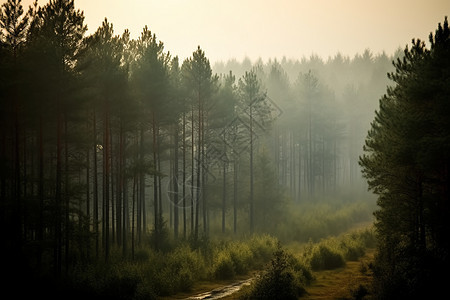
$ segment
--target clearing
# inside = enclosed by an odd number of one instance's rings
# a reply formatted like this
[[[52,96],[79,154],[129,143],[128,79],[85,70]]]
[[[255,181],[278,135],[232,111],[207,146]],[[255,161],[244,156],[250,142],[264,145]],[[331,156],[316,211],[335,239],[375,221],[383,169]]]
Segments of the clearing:
[[[302,300],[320,300],[343,299],[360,299],[365,295],[370,292],[369,288],[372,278],[372,273],[368,266],[374,260],[375,249],[366,249],[366,254],[357,261],[347,261],[345,267],[332,270],[318,271],[313,273],[316,279],[310,286],[306,287],[307,294],[300,298]],[[239,290],[250,283],[255,274],[248,278],[242,278],[239,280],[216,282],[215,283],[207,282],[197,285],[195,289],[188,294],[181,293],[172,297],[162,298],[165,299],[206,299],[211,300],[220,299],[224,300],[239,299]]]
[[[372,273],[368,266],[370,262],[373,262],[375,251],[375,249],[366,249],[366,254],[357,261],[347,261],[345,267],[332,270],[313,272],[316,279],[311,285],[306,288],[308,294],[299,299],[315,300],[336,299],[359,299],[367,293],[370,293],[369,287],[372,280]]]

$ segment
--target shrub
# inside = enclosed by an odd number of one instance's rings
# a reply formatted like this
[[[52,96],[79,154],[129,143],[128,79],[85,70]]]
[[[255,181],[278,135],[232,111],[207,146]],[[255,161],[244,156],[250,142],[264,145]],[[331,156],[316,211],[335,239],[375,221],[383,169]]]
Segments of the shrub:
[[[191,289],[195,281],[206,277],[206,269],[204,259],[199,250],[191,250],[189,246],[185,245],[181,245],[173,251],[168,253],[157,252],[153,252],[153,255],[145,265],[145,276],[146,280],[145,284],[151,287],[158,296],[166,296],[181,291],[187,291]]]
[[[345,259],[349,261],[355,261],[365,254],[365,247],[364,247],[362,242],[358,240],[350,239],[352,240],[345,240],[341,241],[340,246],[340,247]]]
[[[251,250],[249,245],[245,243],[239,243],[235,242],[230,244],[227,248],[230,254],[236,274],[241,275],[246,274],[250,270],[254,256]]]
[[[301,262],[291,254],[288,254],[287,257],[288,263],[289,265],[296,274],[299,281],[305,284],[310,284],[314,279],[314,277],[309,267],[308,267],[303,263]]]
[[[225,249],[226,250],[219,251],[216,256],[215,259],[213,267],[213,273],[215,278],[220,279],[230,279],[234,277],[235,275],[235,270],[234,265],[229,252]]]
[[[253,263],[253,267],[257,269],[263,268],[266,263],[271,259],[274,252],[277,248],[278,240],[270,235],[253,236],[249,242],[250,249],[254,256]]]
[[[251,289],[241,297],[244,299],[297,299],[305,292],[304,283],[300,281],[301,276],[298,276],[292,266],[292,261],[293,257],[288,255],[281,247],[278,247],[274,254],[270,265],[263,275],[256,279],[256,281]]]
[[[206,269],[204,260],[199,252],[199,251],[192,250],[187,246],[177,247],[177,249],[171,253],[167,255],[166,260],[167,270],[171,275],[173,284],[176,291],[188,291],[193,286],[194,282],[202,277],[206,273]]]
[[[345,261],[342,255],[336,251],[334,251],[325,245],[321,244],[312,251],[312,255],[310,259],[311,268],[314,270],[326,270],[333,269],[341,267],[345,265]]]

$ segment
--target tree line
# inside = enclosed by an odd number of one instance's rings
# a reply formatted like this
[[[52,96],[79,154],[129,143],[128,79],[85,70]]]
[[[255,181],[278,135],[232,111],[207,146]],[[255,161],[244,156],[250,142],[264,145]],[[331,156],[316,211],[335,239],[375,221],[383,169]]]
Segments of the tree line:
[[[19,0],[10,0],[1,6],[0,23],[0,164],[0,226],[11,263],[20,262],[35,270],[50,271],[59,276],[78,263],[102,259],[108,261],[112,247],[121,250],[123,257],[133,257],[137,246],[148,241],[155,249],[164,250],[169,238],[191,240],[194,244],[207,237],[216,225],[222,233],[271,232],[282,219],[288,203],[319,200],[349,186],[361,185],[357,162],[366,119],[372,116],[372,100],[380,87],[384,87],[383,75],[390,67],[389,58],[384,54],[375,57],[368,51],[351,59],[338,55],[326,63],[314,56],[307,60],[232,63],[211,65],[204,51],[199,47],[184,61],[166,51],[162,42],[146,26],[135,40],[127,29],[120,35],[114,34],[113,25],[106,19],[94,33],[88,36],[83,13],[75,8],[74,1],[53,0],[40,8],[36,3],[25,12]]]
[[[284,189],[289,198],[297,202],[312,201],[334,196],[345,190],[362,197],[367,188],[366,181],[362,178],[358,162],[364,141],[376,108],[379,96],[390,82],[385,75],[393,70],[392,61],[404,55],[399,49],[391,57],[383,53],[374,56],[368,49],[362,54],[357,54],[352,58],[338,54],[325,60],[314,55],[298,60],[283,58],[279,60],[275,59],[264,62],[260,60],[252,61],[246,57],[241,63],[234,59],[223,62],[216,62],[213,69],[220,74],[231,68],[235,75],[244,74],[246,69],[255,68],[270,101],[275,103],[277,110],[277,120],[267,134],[267,147],[279,183]]]
[[[394,83],[379,101],[379,107],[367,135],[363,154],[359,161],[370,188],[378,197],[378,209],[375,214],[378,237],[378,252],[375,264],[375,288],[381,299],[404,298],[418,299],[439,297],[446,289],[448,276],[445,272],[449,265],[449,241],[447,236],[449,231],[449,190],[450,184],[449,171],[449,136],[450,128],[449,117],[450,31],[447,18],[429,37],[430,48],[422,40],[414,39],[411,46],[405,48],[403,58],[395,61],[395,71],[388,76]]]
[[[256,128],[255,120],[268,126],[272,119],[273,108],[268,104],[255,72],[250,70],[237,81],[232,73],[220,76],[213,74],[208,58],[199,46],[183,63],[165,51],[163,44],[146,26],[138,39],[131,39],[128,31],[115,36],[112,24],[105,20],[92,35],[87,36],[83,12],[75,8],[74,1],[54,0],[40,8],[36,3],[25,13],[20,1],[11,0],[2,5],[0,21],[1,29],[1,173],[0,192],[2,209],[1,226],[9,251],[17,258],[27,257],[38,270],[50,264],[58,275],[75,263],[101,257],[107,260],[113,244],[121,248],[124,256],[134,255],[135,246],[150,235],[152,247],[163,249],[168,236],[166,221],[169,215],[174,237],[192,238],[196,242],[209,232],[209,194],[214,191],[215,174],[223,174],[223,199],[222,230],[225,231],[226,191],[229,182],[234,181],[233,207],[233,231],[237,231],[237,210],[247,212],[249,232],[255,231],[254,178],[256,147],[252,141],[260,128]],[[238,184],[247,178],[251,193],[250,198],[238,203]],[[233,179],[225,178],[232,168]],[[248,169],[242,177],[238,168]]]

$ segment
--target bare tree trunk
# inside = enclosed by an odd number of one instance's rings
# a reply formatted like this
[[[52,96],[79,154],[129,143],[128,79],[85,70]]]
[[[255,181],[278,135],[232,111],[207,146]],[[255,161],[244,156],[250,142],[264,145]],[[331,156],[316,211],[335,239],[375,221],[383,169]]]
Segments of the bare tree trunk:
[[[131,252],[132,258],[134,261],[135,247],[135,214],[136,200],[137,178],[137,174],[134,174],[133,178],[132,197],[132,202],[131,221]]]
[[[194,222],[195,224],[194,217],[195,204],[194,197],[194,171],[195,167],[194,154],[194,108],[192,105],[191,131],[191,178],[190,182],[191,182],[190,186],[191,190],[190,197],[191,195],[191,234],[194,234]]]
[[[68,119],[67,114],[65,114],[64,123],[64,150],[65,160],[64,164],[65,169],[64,174],[65,180],[64,178],[65,183],[64,184],[65,188],[64,193],[64,201],[65,199],[64,208],[64,214],[65,218],[64,223],[64,227],[65,239],[64,243],[65,253],[64,255],[65,259],[65,272],[68,272],[69,264],[69,248],[70,244],[69,243],[70,239],[69,235],[70,231],[69,226],[69,172],[69,163],[68,156],[69,158],[68,139]]]
[[[179,215],[178,217],[179,208],[179,205],[178,200],[179,202],[178,191],[178,185],[179,187],[178,180],[178,138],[179,140],[178,133],[178,123],[176,123],[174,127],[174,140],[175,138],[174,145],[174,163],[173,180],[174,196],[173,200],[174,208],[174,235],[175,239],[178,239]]]
[[[62,128],[62,114],[60,111],[60,105],[58,100],[57,125],[57,134],[56,157],[56,179],[55,202],[55,222],[54,226],[55,234],[54,255],[55,267],[55,273],[58,278],[61,274],[62,262],[62,237],[61,218],[62,210],[61,212],[62,192],[62,147],[61,142]]]
[[[160,224],[159,225],[160,220],[159,215],[160,211],[158,197],[158,178],[156,174],[154,174],[154,178],[153,182],[154,186],[154,236],[155,248],[159,250]],[[153,112],[152,128],[153,134],[153,160],[155,168],[157,167],[157,141],[156,124],[155,113]]]
[[[201,109],[200,97],[199,95],[198,104],[199,105],[198,112],[198,136],[197,163],[197,183],[196,185],[197,189],[196,193],[195,214],[195,229],[194,238],[196,242],[198,239],[198,229],[199,207],[200,200],[201,182],[201,159],[202,159],[201,155],[202,151],[201,152],[202,142],[202,130]]]
[[[237,207],[238,187],[238,166],[237,155],[234,160],[234,182],[233,205],[233,231],[235,235],[237,232]]]
[[[137,225],[136,223],[138,245],[141,243],[142,233],[142,228],[143,212],[142,207],[145,200],[145,174],[143,168],[145,164],[145,148],[144,129],[142,125],[140,132],[140,149],[139,154],[140,163],[139,174],[139,194],[137,204]]]
[[[250,233],[254,233],[254,184],[253,163],[253,119],[252,110],[252,106],[250,103],[250,207],[249,211],[250,225]]]
[[[226,168],[226,164],[224,161],[223,170],[223,182],[222,201],[222,233],[225,233],[225,225],[226,207]]]
[[[93,214],[94,212],[93,220],[95,239],[96,258],[98,259],[99,255],[99,218],[98,205],[99,207],[98,198],[98,174],[97,170],[98,166],[97,155],[97,142],[96,119],[96,114],[94,108],[93,119],[93,173],[94,171],[93,178],[93,191],[94,205]]]
[[[186,213],[187,215],[186,209],[187,211],[186,204],[186,116],[184,112],[183,115],[183,127],[182,131],[183,139],[183,152],[182,156],[183,162],[183,169],[182,176],[183,176],[182,180],[183,184],[182,187],[183,207],[183,237],[185,240],[187,236],[186,219]]]
[[[39,119],[39,160],[38,183],[38,187],[39,209],[39,213],[38,236],[39,246],[38,263],[38,267],[40,271],[42,264],[42,258],[44,247],[43,243],[44,239],[44,150],[43,143],[44,145],[43,138],[43,123],[42,112]]]
[[[105,239],[104,237],[105,246],[104,244],[105,255],[105,259],[107,262],[109,258],[110,244],[110,192],[109,194],[110,186],[110,161],[109,156],[110,152],[109,117],[109,110],[108,103],[106,103],[104,119],[103,153],[104,173],[104,198],[104,217],[103,215],[104,223],[104,233]]]

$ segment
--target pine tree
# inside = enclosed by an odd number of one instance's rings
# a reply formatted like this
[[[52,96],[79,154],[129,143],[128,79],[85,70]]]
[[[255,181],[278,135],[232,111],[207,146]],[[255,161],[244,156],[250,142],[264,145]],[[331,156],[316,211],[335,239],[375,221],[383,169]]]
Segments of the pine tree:
[[[164,44],[157,40],[156,36],[145,26],[137,43],[137,52],[138,58],[133,68],[133,75],[132,80],[137,99],[139,99],[144,115],[140,125],[141,136],[140,145],[141,149],[140,154],[141,163],[140,182],[140,207],[145,204],[145,174],[153,174],[154,225],[154,244],[157,249],[161,246],[163,230],[164,225],[163,220],[161,194],[161,172],[160,165],[162,149],[160,133],[162,124],[166,121],[164,117],[167,107],[169,80],[169,71],[170,55],[164,52]],[[146,124],[150,124],[152,135],[152,166],[146,163],[145,142],[145,138]],[[140,238],[141,225],[140,227],[141,218],[145,222],[145,210],[142,209],[143,216],[138,215],[138,223],[137,232]],[[147,119],[150,115],[150,121]]]
[[[45,102],[46,112],[50,114],[49,121],[54,122],[54,134],[56,151],[55,178],[53,212],[53,230],[54,234],[53,247],[54,266],[56,274],[61,274],[63,259],[67,272],[69,251],[70,194],[71,186],[68,175],[70,169],[68,156],[69,156],[68,140],[70,136],[67,125],[70,120],[78,111],[76,107],[76,93],[71,93],[75,87],[77,82],[75,69],[81,54],[80,49],[84,34],[87,29],[84,23],[84,16],[82,12],[75,9],[74,1],[54,0],[38,10],[31,26],[29,39],[30,43],[29,56],[34,65],[32,70],[40,72],[42,84],[40,88],[45,92],[38,99]]]
[[[26,225],[24,218],[25,187],[22,183],[27,181],[24,177],[24,169],[23,153],[25,153],[25,146],[23,142],[25,138],[25,126],[24,96],[22,92],[24,85],[24,50],[26,46],[30,20],[29,14],[24,12],[23,7],[20,0],[9,0],[0,6],[0,74],[2,83],[0,87],[0,119],[0,136],[1,142],[0,159],[2,163],[0,176],[1,180],[0,189],[0,203],[2,212],[0,216],[0,223],[2,234],[13,252],[7,254],[21,256],[25,235],[23,229]],[[8,224],[12,225],[11,229]]]
[[[380,106],[367,137],[364,149],[365,153],[359,160],[371,190],[378,195],[378,204],[380,208],[376,213],[379,248],[376,277],[380,292],[384,297],[428,295],[432,293],[438,296],[445,285],[441,282],[439,269],[448,267],[449,243],[443,236],[443,229],[448,233],[449,223],[443,216],[449,214],[448,201],[448,188],[449,136],[450,129],[448,117],[450,113],[448,100],[450,95],[448,87],[450,64],[450,33],[446,18],[443,27],[439,24],[434,36],[430,34],[431,49],[427,49],[422,41],[414,39],[410,50],[407,46],[404,52],[405,57],[394,62],[395,72],[389,74],[389,78],[395,82],[395,86],[388,88],[387,93],[380,101]]]
[[[248,118],[249,131],[250,173],[250,181],[249,185],[250,189],[249,202],[249,218],[250,232],[253,233],[254,229],[254,169],[253,165],[254,161],[254,151],[256,135],[255,134],[258,125],[255,121],[257,113],[260,113],[259,109],[261,104],[265,99],[265,95],[262,95],[261,88],[261,83],[254,70],[247,72],[243,76],[239,81],[239,91],[241,99],[241,106]]]
[[[182,72],[183,84],[189,92],[189,96],[191,100],[192,110],[192,135],[194,138],[194,114],[197,113],[196,120],[197,135],[196,156],[196,182],[195,186],[196,192],[195,199],[194,236],[194,240],[198,241],[199,215],[200,202],[202,203],[203,213],[203,227],[205,234],[207,230],[207,207],[205,193],[205,183],[208,166],[205,159],[205,133],[207,129],[208,121],[208,110],[211,104],[212,95],[215,91],[215,87],[218,79],[217,76],[213,76],[209,60],[207,58],[204,51],[199,46],[192,56],[184,61],[182,67]],[[194,144],[192,147],[192,156],[194,152]],[[192,160],[192,168],[194,168],[194,161]],[[192,143],[195,141],[192,138]]]

